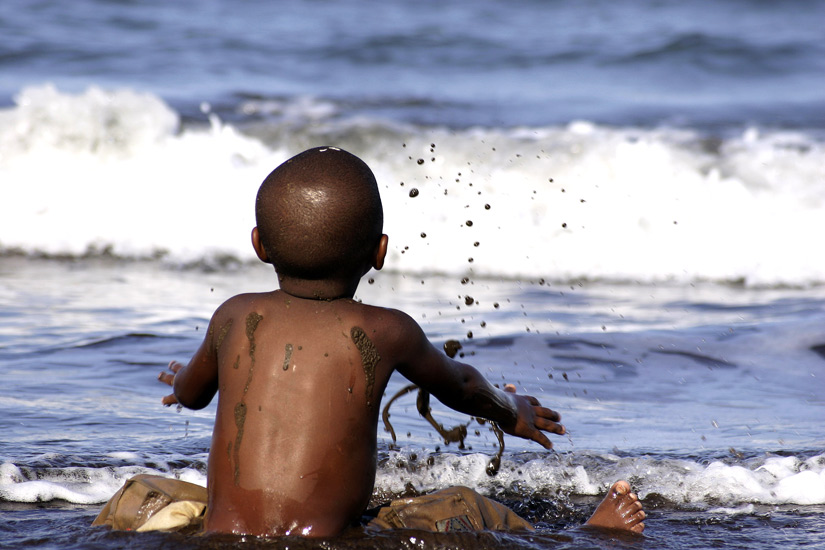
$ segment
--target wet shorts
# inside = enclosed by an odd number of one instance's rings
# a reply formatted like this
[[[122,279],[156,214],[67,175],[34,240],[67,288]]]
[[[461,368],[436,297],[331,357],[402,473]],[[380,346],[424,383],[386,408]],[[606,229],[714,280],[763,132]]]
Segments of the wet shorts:
[[[408,528],[440,532],[494,530],[514,530],[533,529],[530,524],[505,506],[487,498],[466,487],[453,487],[425,495],[395,500],[375,510],[369,517],[365,517],[365,527],[375,529],[391,529]],[[197,530],[201,528],[207,500],[207,491],[204,487],[179,480],[149,475],[138,475],[128,480],[104,507],[92,525],[106,525],[119,530],[151,531],[156,530]]]

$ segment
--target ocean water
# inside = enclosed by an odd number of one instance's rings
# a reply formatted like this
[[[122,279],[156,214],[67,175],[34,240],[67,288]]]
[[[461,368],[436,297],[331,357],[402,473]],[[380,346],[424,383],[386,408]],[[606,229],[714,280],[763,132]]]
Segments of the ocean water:
[[[825,269],[815,238],[825,233],[825,37],[825,5],[812,1],[627,2],[493,1],[467,3],[344,1],[4,1],[0,7],[0,501],[0,547],[7,548],[517,548],[825,548]],[[197,347],[213,309],[234,293],[272,289],[275,276],[255,259],[249,242],[255,191],[268,171],[306,147],[327,144],[345,148],[367,160],[379,179],[391,249],[385,270],[368,275],[357,294],[365,302],[398,307],[413,315],[436,344],[459,339],[464,357],[497,383],[511,382],[561,413],[570,434],[554,438],[554,452],[508,437],[499,474],[485,473],[499,443],[488,427],[470,422],[466,449],[444,444],[417,414],[412,394],[391,407],[396,442],[381,428],[375,499],[466,484],[511,506],[540,528],[532,535],[484,533],[468,537],[394,533],[313,542],[123,533],[88,527],[102,505],[130,475],[150,471],[203,484],[214,407],[181,412],[159,405],[165,389],[155,377],[171,359],[186,360]],[[580,526],[613,480],[629,479],[650,513],[643,538],[587,531]],[[450,426],[471,420],[434,403],[435,418]],[[394,377],[387,398],[406,384]]]

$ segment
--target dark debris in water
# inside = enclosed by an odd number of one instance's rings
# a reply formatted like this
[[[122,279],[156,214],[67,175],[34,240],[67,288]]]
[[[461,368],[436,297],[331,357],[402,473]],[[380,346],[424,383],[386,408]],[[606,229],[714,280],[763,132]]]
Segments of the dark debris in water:
[[[466,448],[464,442],[468,433],[467,427],[470,423],[458,425],[448,429],[434,419],[430,405],[430,394],[416,385],[407,385],[388,400],[382,411],[382,420],[386,431],[390,433],[394,445],[397,440],[396,433],[390,421],[390,408],[395,401],[406,394],[417,391],[416,407],[420,415],[425,418],[441,437],[445,444],[458,443],[458,448],[462,450]],[[489,422],[490,428],[494,433],[498,441],[498,450],[496,454],[488,463],[486,471],[489,476],[494,476],[498,473],[501,466],[501,460],[505,447],[503,433],[499,427],[493,422]],[[450,340],[444,344],[445,353],[452,358],[461,348],[461,344],[454,340]],[[481,419],[477,419],[480,425],[488,422]],[[472,337],[472,333],[468,333],[468,337]],[[407,465],[398,465],[402,468]]]
[[[668,355],[674,355],[684,357],[709,368],[736,368],[737,365],[724,359],[717,358],[706,355],[693,352],[677,350],[651,350],[651,352]]]
[[[811,351],[812,351],[818,355],[823,359],[825,359],[825,344],[819,344],[821,345],[817,345],[810,347]]]

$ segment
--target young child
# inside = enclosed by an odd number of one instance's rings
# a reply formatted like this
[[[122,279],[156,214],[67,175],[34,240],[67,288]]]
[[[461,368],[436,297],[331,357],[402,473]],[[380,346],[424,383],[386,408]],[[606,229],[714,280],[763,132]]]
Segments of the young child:
[[[220,392],[208,464],[208,501],[203,525],[206,531],[242,534],[332,536],[360,522],[371,497],[376,473],[377,425],[381,398],[392,373],[397,371],[454,410],[496,422],[505,433],[535,441],[549,450],[552,446],[545,433],[565,434],[559,413],[541,406],[535,398],[495,389],[473,367],[451,359],[434,347],[414,320],[400,311],[361,304],[352,299],[361,278],[371,269],[382,269],[389,239],[382,233],[383,213],[376,180],[365,162],[333,146],[307,150],[277,167],[262,183],[256,199],[256,226],[252,231],[252,244],[260,260],[274,266],[281,289],[266,293],[238,295],[227,300],[213,315],[204,341],[187,366],[173,361],[160,380],[172,385],[175,392],[162,400],[167,405],[178,403],[193,410],[203,408]],[[592,525],[641,532],[645,513],[626,482],[617,482],[588,523]],[[498,523],[460,515],[464,524],[479,528],[530,528],[529,524],[505,508],[465,488],[448,498],[479,501],[472,506],[494,507],[510,518]],[[415,515],[400,508],[419,505],[418,499],[408,499],[390,514],[394,519]],[[383,526],[414,526],[415,522],[384,521]]]

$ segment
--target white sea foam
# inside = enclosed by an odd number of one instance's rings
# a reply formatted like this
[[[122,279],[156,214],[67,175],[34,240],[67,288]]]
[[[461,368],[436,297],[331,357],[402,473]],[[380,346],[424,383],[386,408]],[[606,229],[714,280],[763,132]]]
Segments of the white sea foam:
[[[141,473],[159,473],[147,468],[128,466],[113,468],[89,468],[79,467],[42,469],[35,475],[25,472],[15,464],[7,462],[0,465],[0,501],[23,502],[46,502],[54,500],[62,500],[73,503],[86,504],[105,502],[129,477]]]
[[[677,505],[705,507],[709,502],[735,509],[752,504],[774,505],[791,504],[804,505],[825,504],[825,454],[802,460],[795,457],[774,457],[734,464],[715,461],[705,465],[692,460],[639,457],[592,456],[572,453],[555,458],[505,459],[498,474],[491,478],[485,470],[490,457],[482,454],[458,455],[447,454],[437,455],[433,467],[423,466],[428,459],[418,450],[415,462],[410,460],[410,451],[395,451],[386,466],[379,471],[377,486],[388,491],[403,492],[410,482],[417,490],[432,491],[455,485],[467,485],[492,494],[501,489],[517,490],[521,488],[531,493],[593,495],[601,494],[618,479],[629,479],[641,498],[658,495]],[[417,461],[418,467],[410,468]]]
[[[629,479],[642,499],[657,494],[677,506],[704,508],[711,505],[728,514],[744,513],[749,505],[825,505],[825,454],[804,459],[795,457],[770,457],[733,464],[716,461],[706,464],[684,459],[665,459],[572,453],[561,455],[506,455],[496,477],[485,473],[491,456],[481,453],[462,455],[447,453],[428,454],[425,449],[391,451],[388,461],[378,470],[375,488],[392,493],[404,493],[409,484],[420,491],[428,492],[456,485],[471,486],[483,493],[494,494],[503,490],[549,495],[600,495],[617,479]],[[88,467],[22,469],[11,462],[0,465],[0,500],[16,502],[43,502],[57,500],[86,504],[105,502],[130,476],[146,473],[172,477],[205,486],[206,476],[195,468],[152,468],[136,465],[100,468]]]
[[[371,164],[380,182],[391,246],[388,267],[399,271],[563,279],[588,278],[649,281],[732,280],[758,285],[825,283],[825,266],[811,250],[810,235],[825,234],[825,217],[820,215],[825,199],[825,145],[808,135],[751,130],[731,139],[708,140],[690,131],[603,128],[584,122],[550,128],[445,130],[390,126],[377,121],[339,121],[333,108],[320,109],[310,101],[305,118],[312,122],[291,140],[274,144],[246,134],[210,115],[210,125],[180,129],[178,115],[157,97],[128,90],[109,91],[93,88],[74,96],[48,86],[21,90],[15,106],[0,112],[0,250],[71,256],[104,251],[127,257],[164,256],[168,261],[185,262],[228,256],[244,261],[254,259],[247,235],[254,224],[253,205],[257,186],[271,169],[307,144],[336,144],[352,150]],[[294,127],[299,101],[289,111],[287,126],[262,132],[282,135]]]

